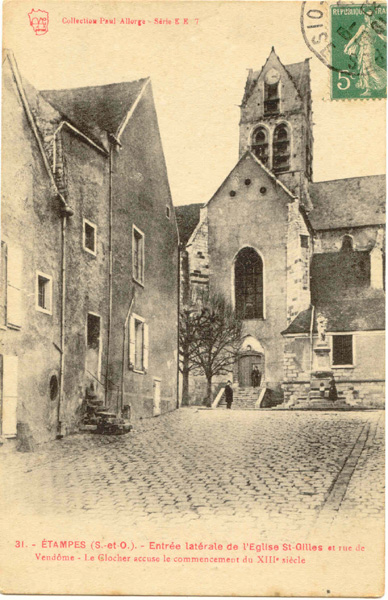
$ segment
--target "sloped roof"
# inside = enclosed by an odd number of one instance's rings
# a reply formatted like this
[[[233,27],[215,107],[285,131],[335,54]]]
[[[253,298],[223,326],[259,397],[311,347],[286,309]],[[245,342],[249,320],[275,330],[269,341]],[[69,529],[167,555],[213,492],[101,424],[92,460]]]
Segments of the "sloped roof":
[[[273,52],[288,73],[301,97],[304,98],[309,90],[310,92],[310,81],[309,58],[308,58],[301,62],[288,64],[283,64],[273,48],[272,48],[271,52],[262,68],[257,71],[250,72],[246,82],[242,104],[246,103],[270,57]]]
[[[141,79],[136,81],[110,84],[108,85],[56,90],[47,90],[41,91],[42,96],[65,117],[82,131],[96,138],[100,130],[115,134],[139,95],[147,79]]]
[[[301,62],[284,65],[286,69],[290,75],[302,98],[305,98],[306,93],[310,91],[310,83],[309,62],[308,58]]]
[[[355,226],[385,224],[386,180],[384,175],[369,176],[310,183],[309,188],[310,195],[314,208],[308,215],[314,229],[318,230],[344,227],[347,228]]]
[[[313,255],[310,269],[311,277],[311,300],[313,305],[324,303],[329,303],[336,302],[339,298],[359,296],[366,290],[368,290],[370,285],[370,251],[364,251],[342,250],[337,252],[317,254]]]
[[[385,294],[383,290],[378,290],[370,288],[370,253],[366,251],[342,251],[335,253],[314,254],[311,267],[311,289],[312,303],[315,307],[314,332],[317,331],[316,315],[322,313],[328,320],[327,330],[331,332],[374,330],[385,330]],[[311,307],[305,311],[299,313],[283,334],[309,333],[311,325]]]
[[[353,299],[341,299],[331,304],[320,304],[315,307],[313,332],[317,334],[317,315],[321,313],[328,319],[327,331],[332,332],[375,331],[385,331],[385,293],[381,290],[370,290],[369,297],[358,298],[356,295]],[[291,334],[298,334],[302,333],[306,334],[310,332],[312,306],[306,310],[299,313],[286,330],[282,332],[284,335]]]
[[[193,204],[178,206],[175,207],[175,211],[176,217],[179,233],[181,243],[185,245],[188,241],[195,228],[199,222],[200,218],[200,209],[204,204],[194,203]]]

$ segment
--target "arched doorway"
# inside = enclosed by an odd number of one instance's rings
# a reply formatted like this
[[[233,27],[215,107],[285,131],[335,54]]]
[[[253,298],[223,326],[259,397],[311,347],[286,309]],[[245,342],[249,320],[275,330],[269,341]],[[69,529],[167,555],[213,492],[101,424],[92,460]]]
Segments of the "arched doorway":
[[[239,387],[253,387],[252,372],[256,366],[261,376],[261,384],[263,383],[265,374],[265,353],[262,344],[253,335],[246,335],[241,345],[240,354],[237,363],[237,374]]]
[[[257,352],[250,350],[252,351],[246,351],[240,354],[238,361],[238,379],[239,387],[244,388],[249,387],[253,387],[254,381],[253,383],[252,373],[255,367],[256,367],[260,374],[262,383],[264,376],[264,355]]]

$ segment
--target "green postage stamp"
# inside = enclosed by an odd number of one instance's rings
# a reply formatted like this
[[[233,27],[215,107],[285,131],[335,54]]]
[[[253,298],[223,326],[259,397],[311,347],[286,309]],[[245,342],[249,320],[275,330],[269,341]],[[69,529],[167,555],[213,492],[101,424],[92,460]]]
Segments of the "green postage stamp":
[[[331,94],[333,99],[378,98],[386,98],[387,70],[387,50],[386,46],[387,36],[387,4],[365,3],[357,5],[346,5],[336,4],[331,6],[332,59]]]

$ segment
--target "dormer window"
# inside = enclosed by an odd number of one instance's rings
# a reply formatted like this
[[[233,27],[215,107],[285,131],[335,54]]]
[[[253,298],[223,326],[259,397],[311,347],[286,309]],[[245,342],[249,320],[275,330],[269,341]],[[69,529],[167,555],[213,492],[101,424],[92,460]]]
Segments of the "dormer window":
[[[347,234],[343,236],[342,241],[342,245],[341,250],[346,252],[347,251],[348,252],[353,250],[353,238],[349,235]]]
[[[268,135],[266,129],[262,127],[258,127],[254,132],[252,138],[252,151],[256,156],[264,165],[268,166],[269,156],[269,152]]]
[[[290,138],[289,131],[287,125],[283,124],[279,124],[274,130],[273,145],[273,169],[275,173],[289,171],[290,167]]]

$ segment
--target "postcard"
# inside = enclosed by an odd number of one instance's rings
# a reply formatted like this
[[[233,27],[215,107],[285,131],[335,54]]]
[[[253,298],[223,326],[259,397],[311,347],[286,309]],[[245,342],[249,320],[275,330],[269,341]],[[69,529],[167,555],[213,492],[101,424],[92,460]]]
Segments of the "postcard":
[[[0,421],[1,488],[0,587],[4,594],[374,597],[384,594],[385,292],[385,145],[387,8],[384,2],[214,1],[9,0],[3,4]]]

